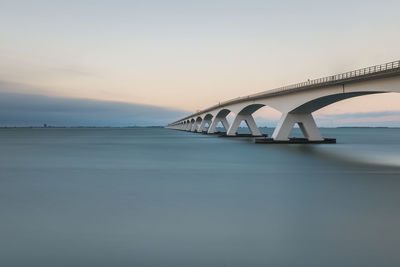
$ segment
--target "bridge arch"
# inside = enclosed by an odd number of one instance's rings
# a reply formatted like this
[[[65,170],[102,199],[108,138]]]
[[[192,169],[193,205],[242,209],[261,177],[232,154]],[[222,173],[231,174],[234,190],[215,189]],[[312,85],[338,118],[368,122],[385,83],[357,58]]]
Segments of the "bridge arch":
[[[213,116],[211,113],[209,113],[205,115],[204,118],[205,121],[209,121],[212,120]]]
[[[231,113],[231,109],[226,108],[222,108],[224,109],[217,110],[215,116],[215,117],[219,117],[221,118],[226,117],[230,114],[228,113]]]
[[[232,110],[225,108],[217,110],[216,110],[213,117],[210,125],[208,129],[207,133],[215,133],[217,125],[218,125],[220,121],[227,132],[229,128],[229,124],[227,120],[227,117],[231,111]]]
[[[276,140],[287,140],[290,133],[293,127],[297,122],[305,138],[316,141],[323,139],[312,115],[313,112],[332,104],[348,99],[363,96],[376,94],[388,93],[392,91],[379,90],[368,88],[365,91],[360,88],[351,90],[345,92],[344,87],[343,88],[343,92],[327,92],[323,95],[317,95],[314,97],[310,97],[295,107],[284,112],[272,136]],[[400,93],[400,90],[396,91]]]
[[[212,122],[213,116],[211,113],[207,113],[202,115],[202,119],[199,127],[197,131],[200,132],[201,132],[205,131],[206,127],[206,125],[208,125],[208,129],[209,128]]]
[[[257,103],[252,103],[254,104],[250,104],[241,109],[238,113],[238,115],[250,115],[252,114],[259,109],[265,106],[265,104]]]
[[[256,102],[252,102],[254,103],[247,103],[243,105],[237,109],[238,111],[227,133],[227,135],[236,135],[238,128],[243,120],[246,124],[250,132],[253,136],[260,136],[262,135],[258,127],[255,122],[253,115],[253,113],[262,108],[263,107],[267,106],[275,110],[277,110],[275,108],[270,106],[266,103]]]
[[[362,91],[360,92],[352,92],[346,93],[332,94],[316,98],[309,101],[301,105],[290,111],[288,112],[293,113],[311,113],[316,111],[329,105],[348,99],[367,95],[376,94],[388,93],[389,92],[373,91]]]
[[[198,128],[202,121],[202,119],[199,115],[198,117],[194,119],[193,117],[193,125],[191,129],[192,132],[197,132],[198,130]]]

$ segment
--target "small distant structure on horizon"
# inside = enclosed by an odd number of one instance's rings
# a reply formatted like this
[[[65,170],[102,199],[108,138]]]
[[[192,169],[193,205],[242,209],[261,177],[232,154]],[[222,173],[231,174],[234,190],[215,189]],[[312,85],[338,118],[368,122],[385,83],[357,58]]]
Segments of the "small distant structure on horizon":
[[[43,125],[43,128],[47,128],[48,126],[45,122]]]

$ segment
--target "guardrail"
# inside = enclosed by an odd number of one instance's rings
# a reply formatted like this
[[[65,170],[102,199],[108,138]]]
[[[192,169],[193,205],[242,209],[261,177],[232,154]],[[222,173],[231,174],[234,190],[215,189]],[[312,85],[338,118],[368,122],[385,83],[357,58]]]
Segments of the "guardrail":
[[[383,64],[373,66],[360,69],[339,74],[334,75],[316,79],[281,87],[279,88],[266,91],[248,96],[248,97],[252,97],[266,93],[270,93],[284,91],[306,87],[312,85],[320,85],[328,83],[343,81],[351,78],[355,78],[369,75],[386,71],[400,68],[400,60],[395,61]]]
[[[241,100],[247,99],[258,98],[256,97],[271,95],[282,92],[288,92],[292,90],[314,86],[322,86],[326,84],[336,83],[347,80],[351,79],[360,78],[364,76],[368,76],[373,74],[377,74],[394,70],[400,69],[400,60],[387,63],[364,68],[334,75],[316,79],[310,80],[303,82],[285,86],[278,88],[270,90],[265,91],[258,93],[221,102],[206,109],[195,113],[180,120],[179,121],[183,120],[188,118],[205,112],[210,110],[230,104]]]

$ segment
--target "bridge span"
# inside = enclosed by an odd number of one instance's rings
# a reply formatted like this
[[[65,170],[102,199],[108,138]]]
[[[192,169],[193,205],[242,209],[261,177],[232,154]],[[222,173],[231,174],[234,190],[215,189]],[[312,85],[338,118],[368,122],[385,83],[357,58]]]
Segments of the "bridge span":
[[[185,117],[166,126],[166,128],[212,134],[216,132],[216,127],[220,122],[225,129],[227,136],[236,136],[239,125],[244,120],[253,136],[263,136],[257,126],[252,114],[263,106],[268,106],[277,110],[282,113],[280,120],[272,135],[271,141],[284,142],[289,140],[289,135],[293,127],[297,123],[307,141],[314,142],[320,142],[324,141],[313,117],[312,113],[326,106],[345,99],[366,95],[394,92],[400,93],[400,60],[383,64],[307,81],[234,99],[223,102]],[[235,114],[231,125],[228,121],[227,116],[231,113]]]

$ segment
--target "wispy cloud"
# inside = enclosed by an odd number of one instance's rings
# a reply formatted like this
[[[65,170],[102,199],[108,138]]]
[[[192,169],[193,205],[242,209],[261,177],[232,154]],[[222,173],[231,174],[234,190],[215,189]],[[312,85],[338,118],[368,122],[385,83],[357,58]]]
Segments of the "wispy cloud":
[[[316,115],[316,118],[318,125],[323,126],[368,126],[375,127],[379,126],[400,127],[400,111],[393,110],[393,111],[364,112],[354,113],[328,114],[320,114]]]
[[[317,118],[324,119],[349,119],[370,118],[378,118],[395,116],[399,116],[399,120],[400,118],[400,110],[398,111],[391,111],[371,112],[365,112],[353,113],[333,114],[320,114]]]
[[[164,125],[185,115],[185,112],[166,108],[148,105],[134,104],[119,102],[101,101],[86,99],[77,99],[45,96],[26,93],[12,93],[13,89],[21,91],[21,85],[5,82],[0,82],[0,126],[31,126],[47,124],[57,126],[123,126],[138,125],[142,126],[155,125]]]

